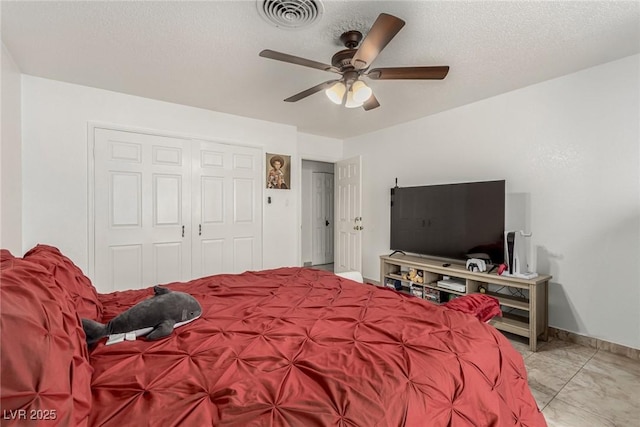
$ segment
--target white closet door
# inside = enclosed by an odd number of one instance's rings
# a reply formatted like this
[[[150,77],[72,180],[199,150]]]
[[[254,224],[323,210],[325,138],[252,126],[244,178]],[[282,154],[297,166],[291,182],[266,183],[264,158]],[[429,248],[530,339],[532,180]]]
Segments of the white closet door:
[[[94,150],[94,280],[102,292],[145,287],[157,284],[191,279],[190,205],[191,201],[191,157],[189,140],[104,129],[95,129]]]
[[[262,213],[261,209],[262,173],[262,151],[254,148],[202,141],[194,141],[193,146],[193,224],[193,258],[192,267],[194,278],[221,273],[238,273],[250,270],[258,270],[262,268]]]

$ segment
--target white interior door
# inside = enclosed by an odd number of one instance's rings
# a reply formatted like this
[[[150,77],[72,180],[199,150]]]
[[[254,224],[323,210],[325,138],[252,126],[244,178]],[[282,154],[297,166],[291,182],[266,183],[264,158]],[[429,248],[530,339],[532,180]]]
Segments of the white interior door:
[[[335,166],[335,193],[336,207],[335,211],[336,229],[336,238],[334,268],[334,272],[355,271],[362,272],[362,236],[361,189],[362,185],[361,170],[361,156],[338,161]]]
[[[319,265],[333,262],[333,235],[334,231],[333,196],[333,174],[321,172],[312,172],[312,179],[313,196],[312,203],[312,265]]]
[[[189,141],[183,139],[96,128],[94,136],[94,279],[102,292],[146,287],[157,284],[191,279],[190,205],[191,201],[191,158]]]
[[[262,219],[261,206],[262,176],[261,149],[202,141],[194,141],[193,150],[193,243],[193,258],[192,267],[194,278],[221,273],[238,273],[250,270],[258,270],[262,268]]]

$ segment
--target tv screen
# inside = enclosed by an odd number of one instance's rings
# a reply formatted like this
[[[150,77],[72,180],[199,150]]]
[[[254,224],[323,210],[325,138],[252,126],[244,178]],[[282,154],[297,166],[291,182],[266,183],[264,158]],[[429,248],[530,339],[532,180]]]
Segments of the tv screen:
[[[454,260],[465,260],[472,254],[483,254],[494,264],[504,263],[505,191],[505,180],[493,181],[410,187],[396,187],[391,189],[391,226],[390,245],[392,250],[407,252]]]

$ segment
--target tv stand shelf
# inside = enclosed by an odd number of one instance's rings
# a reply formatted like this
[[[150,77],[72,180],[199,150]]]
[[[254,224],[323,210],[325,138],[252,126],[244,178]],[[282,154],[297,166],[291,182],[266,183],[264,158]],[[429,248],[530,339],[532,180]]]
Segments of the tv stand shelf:
[[[448,297],[450,295],[456,296],[477,293],[481,291],[498,299],[504,316],[494,318],[489,322],[497,329],[529,338],[530,350],[537,351],[537,338],[548,339],[548,286],[551,276],[541,275],[532,279],[525,279],[498,275],[494,272],[469,272],[464,265],[452,263],[445,267],[443,261],[425,257],[396,253],[390,256],[380,256],[381,264],[380,281],[382,285],[400,282],[404,290],[427,299],[436,295]],[[437,283],[444,275],[461,281],[467,286],[463,292],[442,288]],[[401,273],[412,268],[422,273],[423,283],[406,280]]]

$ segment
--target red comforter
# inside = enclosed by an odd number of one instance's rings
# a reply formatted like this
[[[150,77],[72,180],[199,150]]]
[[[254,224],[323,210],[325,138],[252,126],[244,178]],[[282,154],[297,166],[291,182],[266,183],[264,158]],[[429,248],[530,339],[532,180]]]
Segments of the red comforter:
[[[353,282],[322,271],[299,268],[286,268],[238,275],[218,275],[167,287],[193,294],[203,307],[202,318],[175,330],[173,336],[153,343],[141,339],[105,347],[102,342],[89,354],[93,371],[90,426],[311,426],[546,426],[528,387],[523,359],[499,331],[469,315],[382,288]],[[150,289],[99,295],[105,322],[152,293]]]

